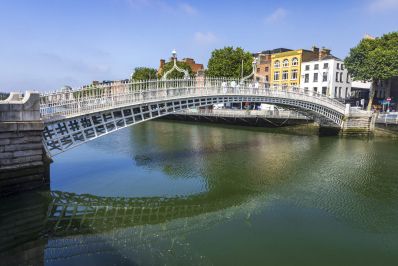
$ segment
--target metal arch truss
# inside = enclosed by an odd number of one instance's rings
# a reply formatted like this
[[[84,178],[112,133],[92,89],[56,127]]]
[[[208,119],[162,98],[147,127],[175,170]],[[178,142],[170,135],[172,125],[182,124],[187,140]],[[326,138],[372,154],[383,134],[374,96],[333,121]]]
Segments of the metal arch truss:
[[[343,122],[344,114],[316,103],[307,102],[295,99],[283,98],[264,96],[252,96],[232,95],[230,96],[200,96],[166,100],[149,103],[134,104],[127,107],[121,107],[63,119],[58,121],[50,121],[46,123],[43,133],[43,143],[49,155],[53,156],[89,141],[129,126],[190,108],[205,106],[221,103],[258,102],[290,107],[292,109],[297,110],[307,115],[313,115],[325,118],[340,128]]]

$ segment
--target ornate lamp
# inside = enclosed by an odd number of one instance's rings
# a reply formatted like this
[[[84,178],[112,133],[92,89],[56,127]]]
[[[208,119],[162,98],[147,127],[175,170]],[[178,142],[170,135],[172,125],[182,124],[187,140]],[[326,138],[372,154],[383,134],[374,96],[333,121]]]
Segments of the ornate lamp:
[[[188,79],[190,78],[189,73],[188,71],[177,66],[177,53],[175,49],[173,49],[172,54],[173,63],[173,67],[168,71],[164,74],[161,80],[166,80],[168,75],[173,71],[176,70],[181,73],[184,73],[184,79]]]

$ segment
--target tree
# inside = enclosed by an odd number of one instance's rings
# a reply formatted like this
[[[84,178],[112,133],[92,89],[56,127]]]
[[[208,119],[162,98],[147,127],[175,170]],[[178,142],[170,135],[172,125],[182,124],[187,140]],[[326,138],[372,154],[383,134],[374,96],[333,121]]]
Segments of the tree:
[[[191,76],[195,75],[194,74],[190,66],[185,62],[177,61],[177,66],[182,69],[188,70],[189,75]],[[184,73],[174,70],[166,77],[169,79],[180,79],[184,77]],[[159,73],[159,77],[161,77],[168,71],[173,68],[174,64],[174,62],[172,61],[170,61],[163,66],[163,69],[161,73]]]
[[[143,67],[137,67],[136,69],[135,67],[132,77],[133,80],[147,80],[156,79],[157,77],[157,70],[153,68]]]
[[[249,75],[252,71],[252,66],[253,58],[251,53],[244,51],[242,48],[238,47],[235,49],[232,47],[225,47],[221,49],[216,49],[212,51],[212,55],[208,62],[208,69],[206,73],[207,75],[215,77],[225,77],[240,78],[242,75],[242,59],[243,61],[243,76]]]
[[[372,39],[367,38],[360,41],[358,45],[350,50],[349,56],[345,58],[345,64],[348,71],[354,80],[371,81],[372,83],[370,90],[369,97],[368,109],[370,112],[377,84],[383,80],[388,80],[395,76],[398,76],[398,32],[393,32],[384,35],[380,38]]]

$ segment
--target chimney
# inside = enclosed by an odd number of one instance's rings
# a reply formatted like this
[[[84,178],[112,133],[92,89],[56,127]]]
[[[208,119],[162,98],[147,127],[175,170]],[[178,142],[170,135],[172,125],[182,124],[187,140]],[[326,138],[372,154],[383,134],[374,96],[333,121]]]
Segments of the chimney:
[[[160,67],[158,68],[162,69],[163,68],[165,64],[165,60],[164,59],[160,59]]]
[[[184,61],[188,64],[193,64],[191,65],[195,64],[195,61],[191,58],[184,58]]]
[[[314,54],[319,55],[319,48],[315,46],[312,46],[312,50]]]
[[[319,53],[319,60],[320,60],[329,55],[330,55],[331,50],[324,47],[323,46]]]

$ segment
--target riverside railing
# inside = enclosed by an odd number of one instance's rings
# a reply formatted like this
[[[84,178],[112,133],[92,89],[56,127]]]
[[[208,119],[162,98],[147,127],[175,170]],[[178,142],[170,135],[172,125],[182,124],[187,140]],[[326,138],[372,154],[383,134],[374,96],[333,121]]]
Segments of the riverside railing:
[[[179,114],[197,116],[225,117],[238,118],[260,117],[269,118],[293,119],[309,119],[309,118],[297,112],[286,110],[270,111],[272,110],[226,110],[210,109],[206,110],[196,109],[189,109],[179,113]]]
[[[75,90],[67,91],[59,91],[42,94],[40,109],[42,118],[46,120],[52,120],[81,115],[94,112],[136,104],[193,97],[210,96],[260,96],[291,99],[315,103],[339,112],[343,114],[345,109],[345,105],[335,99],[329,98],[325,95],[309,91],[294,87],[283,87],[271,86],[267,83],[251,81],[241,81],[237,79],[225,78],[193,78],[195,79],[156,80],[113,83]]]
[[[394,124],[398,125],[398,112],[393,112],[395,113],[380,114],[379,113],[375,123],[390,124]]]

